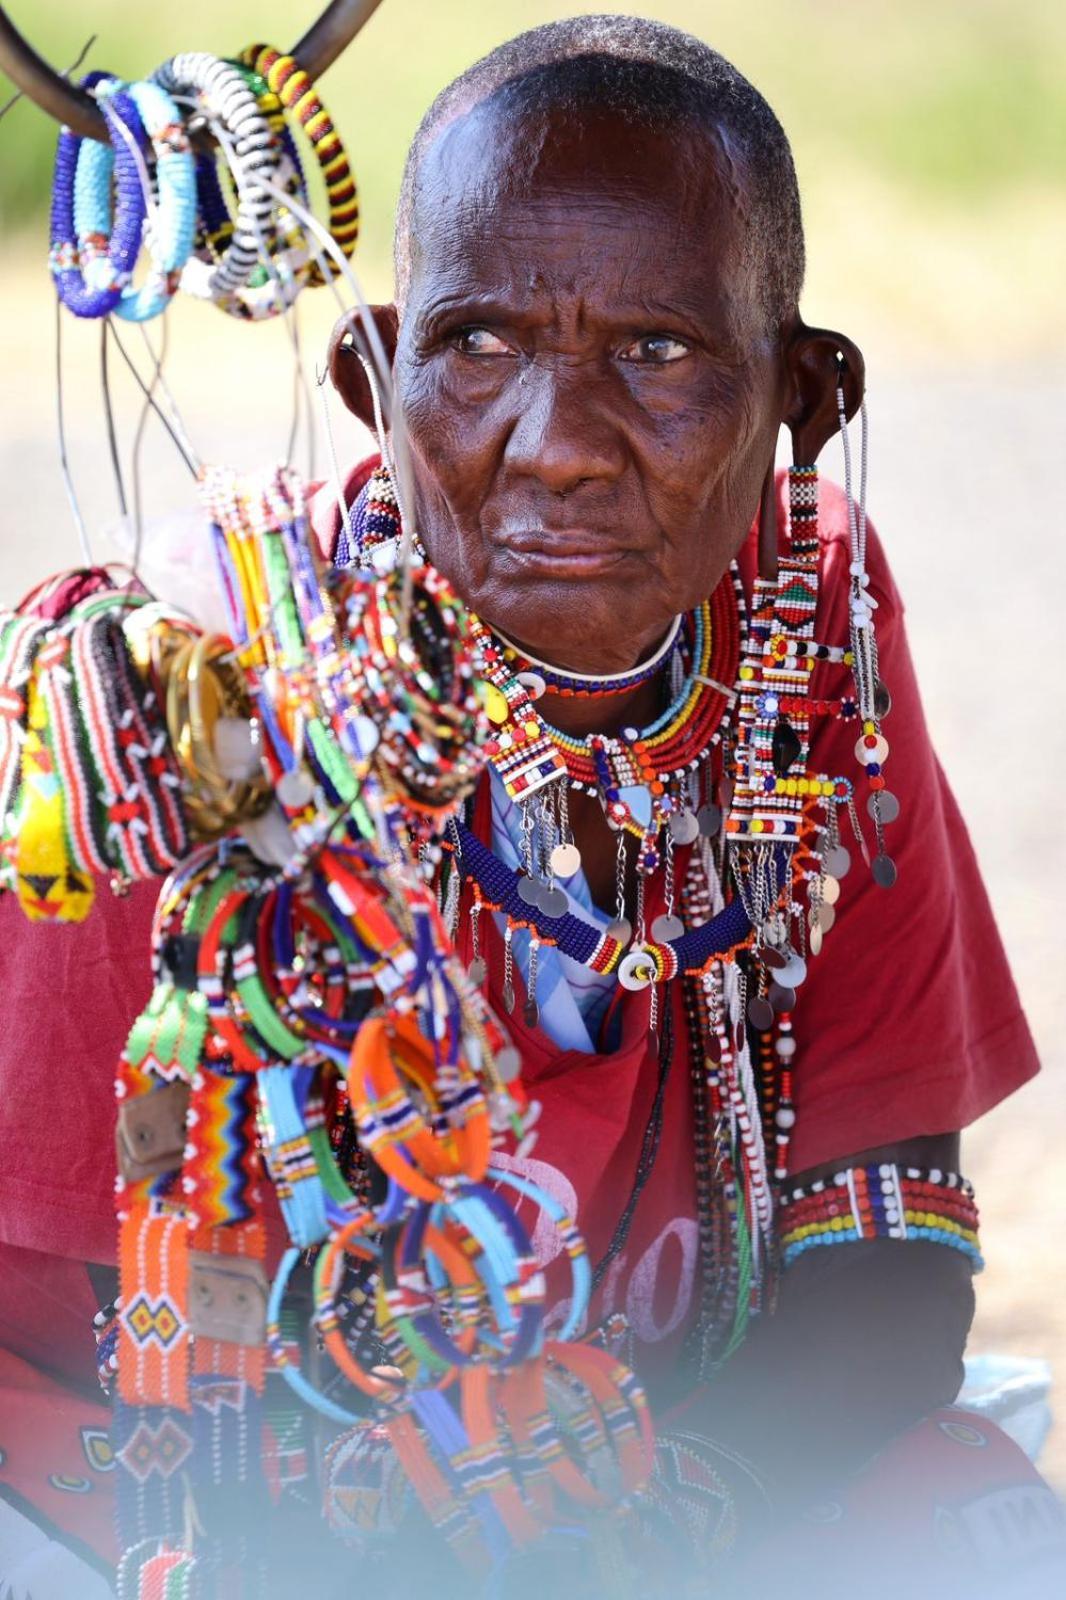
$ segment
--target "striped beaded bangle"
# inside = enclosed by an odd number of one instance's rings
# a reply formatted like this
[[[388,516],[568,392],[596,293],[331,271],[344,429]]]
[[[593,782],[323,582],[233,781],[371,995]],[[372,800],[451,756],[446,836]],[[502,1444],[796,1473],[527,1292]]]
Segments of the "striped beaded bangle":
[[[811,1249],[881,1237],[908,1241],[919,1239],[944,1244],[965,1254],[979,1271],[983,1264],[978,1245],[978,1214],[971,1184],[955,1173],[886,1164],[847,1168],[832,1177],[783,1194],[779,1201],[778,1237],[785,1268]]]
[[[271,1288],[268,1302],[266,1343],[273,1365],[293,1392],[308,1405],[333,1421],[345,1424],[358,1424],[364,1420],[358,1415],[346,1410],[314,1388],[293,1360],[282,1330],[282,1308],[286,1289],[294,1269],[301,1260],[304,1251],[292,1245],[282,1257]]]
[[[328,228],[333,240],[347,259],[353,254],[359,231],[359,205],[355,182],[342,141],[311,80],[292,56],[282,54],[272,47],[259,43],[250,46],[241,52],[241,59],[263,78],[287,111],[300,122],[311,145],[325,183],[329,210]],[[311,268],[308,280],[313,286],[327,281],[317,261]]]
[[[193,97],[206,115],[217,120],[230,137],[239,175],[249,181],[240,183],[232,238],[218,264],[191,258],[182,275],[182,288],[202,298],[223,300],[248,281],[260,257],[260,242],[269,232],[274,203],[266,189],[255,182],[256,177],[276,180],[279,150],[253,93],[236,69],[206,52],[187,52],[171,58],[153,73],[153,80],[170,94]]]
[[[76,223],[76,190],[84,140],[66,127],[61,129],[57,146],[51,214],[49,263],[60,299],[76,316],[90,318],[107,316],[116,308],[124,288],[129,284],[141,246],[146,210],[139,169],[133,152],[108,118],[114,164],[104,177],[102,168],[94,165],[92,181],[99,190],[93,202],[93,214],[112,217],[111,233],[92,240],[91,258],[106,258],[106,274],[90,282],[83,272],[83,254]],[[95,72],[84,77],[82,86],[91,89],[110,78],[110,74]],[[127,105],[123,121],[140,123],[135,107]],[[114,200],[112,212],[108,190],[113,178]],[[89,205],[83,194],[81,204]]]

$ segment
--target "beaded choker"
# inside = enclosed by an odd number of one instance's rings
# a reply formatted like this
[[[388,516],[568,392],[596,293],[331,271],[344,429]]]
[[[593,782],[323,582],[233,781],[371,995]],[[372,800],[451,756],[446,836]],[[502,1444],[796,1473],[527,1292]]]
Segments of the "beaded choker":
[[[649,658],[626,672],[599,676],[565,671],[530,655],[511,641],[498,628],[493,631],[507,663],[535,700],[548,690],[565,697],[600,698],[627,692],[649,681],[669,659],[677,644],[684,619],[680,616],[675,618],[661,644]]]

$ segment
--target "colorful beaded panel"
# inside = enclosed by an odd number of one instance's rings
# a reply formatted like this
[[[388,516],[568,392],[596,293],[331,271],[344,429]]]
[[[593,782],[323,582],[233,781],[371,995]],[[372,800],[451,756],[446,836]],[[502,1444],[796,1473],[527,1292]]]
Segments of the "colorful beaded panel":
[[[778,1235],[783,1267],[787,1267],[809,1250],[880,1237],[907,1241],[922,1239],[946,1245],[964,1253],[978,1271],[983,1265],[978,1242],[978,1213],[971,1184],[955,1173],[884,1164],[844,1169],[829,1180],[819,1181],[783,1194],[779,1202]]]

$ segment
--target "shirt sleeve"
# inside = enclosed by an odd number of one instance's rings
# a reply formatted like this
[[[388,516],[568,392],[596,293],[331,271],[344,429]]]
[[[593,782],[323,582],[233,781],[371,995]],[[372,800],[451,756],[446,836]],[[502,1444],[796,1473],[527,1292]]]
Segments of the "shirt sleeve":
[[[964,1128],[1037,1073],[1036,1054],[964,822],[930,742],[906,636],[903,608],[875,530],[869,528],[867,562],[875,598],[879,672],[893,699],[882,728],[890,747],[883,774],[901,814],[885,831],[887,849],[898,869],[897,883],[887,890],[874,883],[842,809],[841,838],[853,857],[836,906],[837,917],[800,990],[794,1015],[796,1124],[790,1157],[793,1172],[885,1143]],[[833,485],[824,485],[820,505],[824,549],[816,637],[832,644],[847,638],[848,549],[843,495]],[[872,854],[874,829],[866,808],[868,788],[854,754],[860,724],[827,717],[815,719],[809,767],[854,781],[857,811]],[[835,698],[846,692],[851,675],[845,666],[818,663],[811,683],[814,698]]]

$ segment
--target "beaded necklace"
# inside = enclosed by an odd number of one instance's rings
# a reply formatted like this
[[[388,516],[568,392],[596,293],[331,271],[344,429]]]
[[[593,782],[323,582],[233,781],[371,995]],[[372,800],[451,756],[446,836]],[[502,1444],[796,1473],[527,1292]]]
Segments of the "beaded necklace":
[[[472,887],[470,913],[476,982],[487,978],[477,939],[477,917],[486,908],[506,914],[504,1002],[512,997],[510,934],[520,926],[530,931],[527,1013],[535,1022],[537,949],[549,943],[596,972],[614,972],[625,989],[652,987],[652,1029],[661,1013],[660,987],[682,975],[694,1097],[698,1211],[703,1271],[695,1353],[704,1374],[735,1350],[763,1298],[773,1222],[772,1177],[784,1178],[794,1122],[792,1009],[812,955],[830,927],[849,853],[841,843],[838,809],[846,808],[861,852],[867,854],[849,777],[807,772],[811,712],[848,719],[864,713],[856,757],[870,782],[869,811],[879,835],[874,880],[887,887],[893,875],[882,841],[883,824],[897,813],[880,772],[887,748],[873,714],[889,703],[876,671],[861,512],[852,515],[850,646],[827,645],[814,639],[819,571],[817,469],[799,466],[789,472],[789,537],[774,580],[756,579],[749,625],[737,569],[657,652],[657,667],[670,675],[671,703],[648,729],[575,739],[550,726],[534,704],[545,691],[599,698],[614,686],[548,667],[472,618],[493,735],[486,749],[494,769],[523,815],[523,871],[513,873],[460,824],[452,824],[450,844],[459,876]],[[619,837],[618,913],[603,933],[573,915],[555,881],[581,867],[566,813],[570,790],[598,794]],[[386,471],[378,469],[366,484],[355,521],[358,555],[371,556],[400,535],[398,504]],[[809,677],[818,660],[853,669],[854,691],[811,703]],[[638,839],[637,927],[623,911],[625,837]],[[667,906],[648,934],[643,925],[643,884],[662,865]],[[674,846],[693,845],[675,917]],[[708,756],[725,735],[726,768],[716,789]],[[628,689],[645,680],[640,665],[622,680]]]

